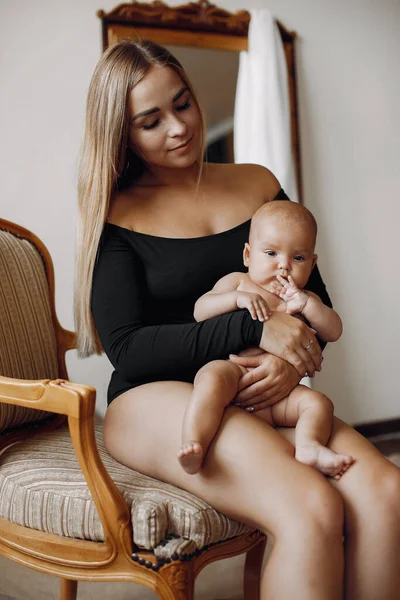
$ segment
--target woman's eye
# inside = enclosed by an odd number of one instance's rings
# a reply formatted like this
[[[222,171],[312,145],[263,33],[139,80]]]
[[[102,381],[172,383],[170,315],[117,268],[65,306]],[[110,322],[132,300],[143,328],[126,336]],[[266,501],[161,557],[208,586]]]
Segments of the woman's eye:
[[[149,125],[144,125],[143,128],[145,130],[149,130],[155,128],[159,123],[159,119],[156,120],[156,121]]]
[[[294,255],[294,260],[300,262],[304,260],[304,257],[300,255],[296,255],[295,257]]]
[[[176,107],[176,110],[181,111],[188,109],[191,105],[191,104],[188,100],[185,104]]]

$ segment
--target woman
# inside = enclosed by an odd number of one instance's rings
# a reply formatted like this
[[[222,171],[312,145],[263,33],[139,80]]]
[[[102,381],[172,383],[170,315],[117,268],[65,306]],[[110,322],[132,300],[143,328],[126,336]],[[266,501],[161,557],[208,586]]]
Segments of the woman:
[[[230,358],[252,369],[243,377],[237,401],[258,411],[288,395],[306,372],[312,376],[321,366],[321,351],[312,329],[290,315],[275,313],[265,324],[252,320],[246,310],[195,323],[192,314],[194,301],[225,273],[243,269],[241,255],[252,215],[263,203],[285,196],[273,174],[256,165],[204,165],[204,121],[194,92],[180,64],[166,50],[150,42],[122,42],[106,50],[93,75],[88,97],[86,130],[79,179],[80,216],[76,300],[77,326],[81,356],[105,350],[115,368],[109,388],[109,407],[105,416],[104,436],[107,449],[119,461],[136,470],[188,490],[227,515],[272,534],[276,543],[262,580],[262,599],[335,600],[344,597],[353,600],[395,600],[400,586],[400,472],[356,431],[336,418],[329,446],[336,452],[355,456],[355,465],[337,482],[294,460],[291,430],[277,431],[244,410],[233,406],[227,409],[219,431],[210,448],[201,473],[193,477],[181,469],[176,457],[184,411],[190,396],[194,374],[206,362],[240,352],[247,347],[258,345],[266,352],[255,358]],[[308,286],[329,304],[317,271],[312,274]]]

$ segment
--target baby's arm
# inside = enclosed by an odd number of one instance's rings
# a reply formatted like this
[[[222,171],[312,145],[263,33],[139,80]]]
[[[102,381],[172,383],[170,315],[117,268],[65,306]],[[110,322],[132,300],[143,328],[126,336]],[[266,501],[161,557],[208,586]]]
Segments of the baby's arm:
[[[283,287],[275,293],[285,301],[287,305],[286,312],[290,314],[297,314],[301,313],[309,323],[312,328],[316,330],[318,335],[322,340],[327,342],[336,341],[340,336],[342,332],[342,323],[338,314],[331,308],[322,303],[321,299],[311,291],[299,289],[294,282],[290,275],[287,280],[279,276],[277,278]]]
[[[215,285],[213,289],[199,298],[195,304],[194,311],[194,317],[196,321],[202,321],[223,314],[237,310],[239,308],[247,309],[250,313],[253,319],[257,319],[260,321],[266,321],[271,314],[268,306],[264,298],[256,293],[241,291],[237,290],[242,280],[246,276],[242,273],[230,273],[219,280]]]

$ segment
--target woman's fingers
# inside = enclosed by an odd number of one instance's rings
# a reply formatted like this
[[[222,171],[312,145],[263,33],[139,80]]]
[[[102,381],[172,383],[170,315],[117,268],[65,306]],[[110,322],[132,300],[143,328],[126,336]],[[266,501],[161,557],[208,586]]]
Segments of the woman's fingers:
[[[258,402],[265,401],[269,399],[269,390],[264,388],[261,382],[258,382],[245,389],[238,393],[233,402],[235,404],[242,408],[245,408],[251,406],[255,406]]]
[[[260,381],[265,380],[265,375],[262,369],[255,367],[257,368],[253,368],[241,377],[238,386],[238,392],[255,384]]]
[[[233,354],[229,354],[229,360],[244,367],[250,368],[254,368],[260,365],[262,360],[262,354],[258,354],[253,356],[240,356]]]
[[[264,395],[267,391],[269,386],[273,382],[267,377],[255,382],[239,392],[234,399],[234,403],[238,404],[242,407],[250,406],[256,403],[256,398],[259,397],[260,399],[264,398]]]
[[[320,347],[314,335],[311,334],[309,339],[304,344],[304,351],[307,352],[314,365],[316,370],[320,370],[321,366],[322,358],[322,352]]]
[[[298,352],[291,350],[287,350],[283,358],[293,366],[301,377],[304,377],[310,368],[312,373],[314,373],[315,368],[314,364],[310,358],[307,359],[307,362]]]

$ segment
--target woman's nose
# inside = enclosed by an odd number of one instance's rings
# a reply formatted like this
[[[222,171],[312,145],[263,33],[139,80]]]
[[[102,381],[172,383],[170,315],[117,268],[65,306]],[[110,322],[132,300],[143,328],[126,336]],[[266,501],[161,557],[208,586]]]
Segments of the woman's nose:
[[[171,116],[171,119],[169,125],[169,135],[172,137],[181,136],[185,134],[187,130],[187,127],[185,123],[178,116],[174,115],[175,116]]]

